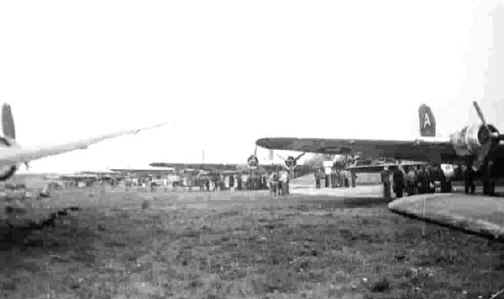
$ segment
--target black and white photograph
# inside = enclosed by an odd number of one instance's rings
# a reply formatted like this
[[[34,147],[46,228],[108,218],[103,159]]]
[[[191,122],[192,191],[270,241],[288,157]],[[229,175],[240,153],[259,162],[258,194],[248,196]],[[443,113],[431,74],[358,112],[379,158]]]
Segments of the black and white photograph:
[[[427,298],[504,299],[504,116],[504,41],[504,0],[394,0],[330,1],[130,0],[42,0],[0,1],[0,298],[67,299],[165,299],[288,299],[329,298],[354,299],[423,299]]]

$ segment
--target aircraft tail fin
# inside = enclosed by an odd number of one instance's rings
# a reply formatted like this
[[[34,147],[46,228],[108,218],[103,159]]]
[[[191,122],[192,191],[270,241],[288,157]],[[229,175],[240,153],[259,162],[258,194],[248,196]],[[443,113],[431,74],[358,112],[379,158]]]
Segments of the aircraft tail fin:
[[[10,105],[8,104],[3,104],[2,109],[2,123],[3,135],[11,139],[15,139],[16,135],[15,134],[15,130],[14,121]]]
[[[436,135],[436,122],[433,114],[430,107],[424,104],[422,104],[419,108],[419,123],[420,135],[424,137],[435,137]]]

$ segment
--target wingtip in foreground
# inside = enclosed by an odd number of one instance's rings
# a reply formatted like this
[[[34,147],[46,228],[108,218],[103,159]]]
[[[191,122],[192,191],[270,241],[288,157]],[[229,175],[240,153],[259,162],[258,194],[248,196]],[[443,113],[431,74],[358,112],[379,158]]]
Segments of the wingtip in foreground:
[[[439,194],[426,194],[407,197],[395,200],[388,204],[388,208],[395,213],[463,231],[494,239],[504,240],[504,201],[496,197],[488,196],[471,195],[448,193],[441,193]]]

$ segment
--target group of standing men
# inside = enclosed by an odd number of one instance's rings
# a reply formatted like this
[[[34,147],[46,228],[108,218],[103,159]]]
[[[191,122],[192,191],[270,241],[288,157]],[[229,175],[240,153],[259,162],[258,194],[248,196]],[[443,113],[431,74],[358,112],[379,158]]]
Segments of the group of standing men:
[[[253,174],[252,173],[246,174],[242,174],[238,174],[226,175],[210,175],[200,176],[195,184],[199,185],[201,191],[238,190],[238,191],[245,190],[261,190],[267,188],[267,175]]]
[[[356,187],[356,176],[355,172],[350,171],[346,170],[336,169],[331,169],[330,173],[326,173],[322,167],[314,171],[315,186],[317,189],[321,187],[321,181],[324,180],[325,184],[323,185],[327,188],[332,187],[332,188],[343,187]]]
[[[384,198],[391,198],[391,189],[393,190],[397,198],[402,197],[404,192],[408,195],[430,193],[435,193],[435,182],[439,181],[441,185],[441,192],[447,192],[451,191],[451,182],[446,180],[446,178],[442,170],[439,166],[424,165],[412,166],[404,166],[399,165],[391,171],[386,166],[381,173],[381,181],[383,185],[383,194]]]
[[[289,172],[286,170],[281,170],[279,171],[275,171],[270,174],[269,181],[269,189],[271,194],[275,197],[289,194]]]

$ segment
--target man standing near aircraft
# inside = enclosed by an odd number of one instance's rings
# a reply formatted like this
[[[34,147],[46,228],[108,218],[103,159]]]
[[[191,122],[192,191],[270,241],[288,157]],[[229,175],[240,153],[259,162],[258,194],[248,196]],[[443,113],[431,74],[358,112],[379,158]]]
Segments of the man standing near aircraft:
[[[472,193],[470,194],[474,194],[475,190],[474,177],[474,172],[472,169],[472,167],[466,167],[464,172],[465,184],[465,193],[467,194]]]
[[[357,176],[355,172],[356,171],[352,171],[350,172],[351,178],[351,187],[354,188],[356,187],[356,182]]]
[[[418,193],[421,194],[422,194],[426,193],[427,188],[426,184],[427,178],[426,180],[426,175],[425,170],[423,166],[422,166],[418,168],[416,179],[416,185],[418,189]]]
[[[288,195],[289,193],[289,176],[288,171],[284,169],[280,171],[279,178],[281,189],[281,195]]]
[[[274,170],[270,175],[269,179],[269,183],[270,193],[271,195],[272,193],[273,197],[277,197],[278,193],[279,180],[278,175]]]
[[[314,172],[315,185],[316,189],[320,189],[321,186],[320,181],[320,169],[316,169]]]
[[[393,188],[397,198],[401,198],[403,194],[404,186],[404,175],[402,169],[399,168],[402,166],[398,166],[393,172],[393,182],[394,186]]]
[[[413,166],[410,166],[406,176],[406,191],[409,197],[409,195],[411,195],[415,194],[416,185],[417,177],[415,169]]]
[[[330,177],[331,183],[331,188],[336,188],[336,181],[337,171],[334,166],[333,168],[332,166],[331,171]]]
[[[390,199],[391,197],[391,189],[390,172],[388,168],[388,166],[385,166],[383,171],[381,173],[381,181],[383,185],[383,197],[386,199]]]

